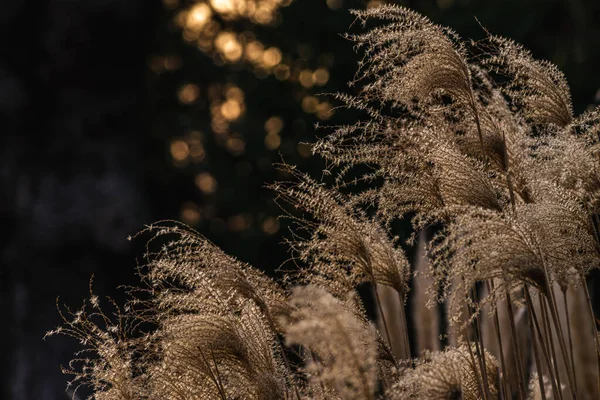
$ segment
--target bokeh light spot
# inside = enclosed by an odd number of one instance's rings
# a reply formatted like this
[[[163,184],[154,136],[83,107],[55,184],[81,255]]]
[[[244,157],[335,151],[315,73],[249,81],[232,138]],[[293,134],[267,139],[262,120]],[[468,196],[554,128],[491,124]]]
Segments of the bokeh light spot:
[[[226,142],[226,146],[230,153],[234,155],[238,155],[242,154],[245,150],[245,142],[242,137],[236,136],[232,136],[228,138]]]
[[[263,62],[266,68],[271,68],[280,63],[282,59],[282,55],[281,51],[277,48],[273,47],[269,47],[271,48],[266,49],[263,54]]]
[[[313,74],[311,70],[305,69],[300,72],[299,77],[299,81],[300,83],[303,87],[308,88],[312,87],[314,84],[313,78]]]
[[[302,103],[301,105],[304,112],[309,113],[315,113],[317,110],[318,103],[318,99],[316,97],[312,96],[307,96],[303,98]]]
[[[281,64],[280,64],[275,67],[274,72],[276,79],[280,80],[281,81],[287,80],[290,76],[290,69],[287,65]]]
[[[267,149],[272,150],[276,150],[281,144],[281,137],[277,134],[270,134],[266,135],[264,140],[265,146]]]
[[[332,106],[331,103],[327,102],[322,102],[317,105],[317,110],[316,108],[317,116],[319,119],[324,120],[329,119],[333,114]]]
[[[265,218],[262,224],[262,229],[266,234],[271,235],[277,233],[280,227],[279,222],[276,218],[272,217],[268,217],[266,218]]]
[[[197,175],[195,179],[195,183],[198,188],[205,194],[211,194],[215,192],[217,188],[217,182],[213,175],[207,172],[204,172]]]
[[[210,21],[212,14],[210,7],[205,3],[198,3],[191,7],[188,11],[185,25],[187,29],[190,29],[195,31],[199,31]]]
[[[329,8],[334,10],[337,9],[341,8],[343,5],[343,0],[327,0],[326,3]]]
[[[253,41],[248,43],[245,47],[245,54],[246,58],[252,62],[257,63],[262,60],[264,51],[264,47],[262,43],[258,41]]]
[[[241,214],[233,216],[228,219],[228,226],[231,231],[236,232],[240,232],[246,230],[251,227],[252,221],[252,216],[245,214]]]
[[[191,84],[186,84],[181,87],[178,92],[178,97],[180,102],[184,104],[191,104],[197,100],[199,96],[200,91],[198,86],[194,84],[190,83]]]
[[[327,69],[325,68],[318,68],[318,69],[314,71],[312,78],[314,82],[315,83],[320,86],[324,85],[328,82],[329,78],[329,73]]]
[[[238,119],[242,113],[242,109],[241,105],[239,101],[235,99],[229,99],[223,103],[220,108],[221,113],[226,120],[232,121]]]
[[[172,141],[170,147],[171,156],[175,161],[180,162],[184,161],[188,158],[189,154],[189,147],[187,143],[182,140],[178,139]]]
[[[272,135],[278,134],[282,129],[284,124],[282,118],[277,116],[271,116],[265,123],[265,129],[267,133],[267,134]]]
[[[227,61],[232,62],[236,62],[241,58],[243,51],[242,45],[235,34],[231,32],[222,32],[217,35],[215,42],[215,47],[219,52]]]
[[[182,205],[181,214],[181,220],[185,223],[191,226],[197,225],[201,219],[201,214],[200,209],[196,203],[190,202],[186,202]]]

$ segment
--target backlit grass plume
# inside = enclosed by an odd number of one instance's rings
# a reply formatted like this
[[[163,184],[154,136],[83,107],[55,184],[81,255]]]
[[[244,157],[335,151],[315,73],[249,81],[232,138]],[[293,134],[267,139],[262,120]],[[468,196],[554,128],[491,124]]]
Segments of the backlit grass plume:
[[[389,393],[391,399],[408,399],[439,400],[454,399],[477,400],[487,396],[480,391],[481,385],[476,381],[481,380],[482,375],[478,365],[470,358],[468,349],[463,345],[457,348],[450,348],[442,352],[435,352],[431,353],[425,352],[414,368],[401,377]],[[496,386],[497,376],[497,366],[496,361],[490,354],[485,353],[487,376],[491,385],[488,389],[489,395],[496,399],[498,391]]]
[[[342,106],[364,116],[354,124],[329,127],[312,149],[327,161],[332,182],[320,182],[287,165],[280,166],[290,180],[269,185],[293,226],[288,242],[293,263],[279,281],[226,254],[195,231],[179,223],[161,222],[148,227],[139,236],[150,235],[144,264],[139,269],[142,285],[131,289],[131,301],[113,315],[105,313],[94,295],[78,312],[62,312],[64,324],[50,334],[66,334],[79,340],[84,349],[65,371],[75,376],[73,383],[89,386],[94,399],[433,399],[596,399],[600,397],[599,340],[587,279],[600,263],[599,109],[575,116],[565,76],[550,62],[538,61],[517,43],[491,35],[470,47],[455,33],[404,7],[386,6],[353,13],[363,25],[375,23],[373,28],[347,36],[363,54],[355,80],[357,95],[337,94]],[[402,244],[392,230],[393,221],[410,219],[414,233]],[[414,267],[404,252],[420,237]],[[494,84],[501,75],[503,85]]]

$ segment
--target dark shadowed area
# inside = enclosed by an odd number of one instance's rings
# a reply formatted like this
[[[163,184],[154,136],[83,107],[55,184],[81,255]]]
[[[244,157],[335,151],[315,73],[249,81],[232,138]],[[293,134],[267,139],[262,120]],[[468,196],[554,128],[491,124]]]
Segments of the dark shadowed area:
[[[360,58],[341,34],[351,28],[353,18],[346,10],[377,5],[382,1],[334,0],[209,0],[204,1],[154,0],[17,0],[0,2],[0,222],[3,226],[0,253],[0,307],[3,319],[0,374],[0,399],[64,399],[72,395],[65,391],[67,377],[60,372],[78,348],[74,341],[61,338],[42,339],[46,331],[60,323],[55,300],[76,310],[87,295],[91,275],[95,293],[123,301],[118,286],[135,283],[135,267],[144,252],[143,240],[126,240],[151,222],[168,218],[188,223],[236,258],[272,273],[290,256],[282,240],[287,235],[286,222],[276,218],[281,213],[264,184],[287,178],[272,165],[283,160],[319,177],[324,164],[310,155],[309,143],[314,141],[316,123],[327,125],[355,121],[352,113],[334,110],[335,100],[319,94],[346,91]],[[485,35],[474,17],[489,30],[523,43],[538,58],[551,60],[561,68],[570,83],[576,113],[600,102],[600,2],[593,0],[412,0],[396,2],[416,9],[436,22],[452,27],[463,37],[479,39]]]

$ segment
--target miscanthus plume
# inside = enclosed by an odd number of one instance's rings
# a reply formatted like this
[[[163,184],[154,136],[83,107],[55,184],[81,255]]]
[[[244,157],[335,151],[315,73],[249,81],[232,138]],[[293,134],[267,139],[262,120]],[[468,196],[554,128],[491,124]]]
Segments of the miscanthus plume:
[[[185,225],[165,222],[152,225],[143,232],[151,237],[140,273],[141,287],[131,289],[131,301],[111,314],[95,295],[78,311],[60,310],[65,323],[50,334],[66,334],[80,340],[83,349],[64,371],[75,376],[71,384],[89,386],[95,399],[596,399],[600,397],[598,332],[585,278],[599,265],[600,161],[599,154],[600,108],[575,116],[566,77],[551,63],[537,60],[519,44],[488,33],[485,41],[465,42],[455,33],[404,7],[386,6],[354,12],[358,22],[371,28],[347,35],[362,56],[354,81],[358,95],[337,94],[342,105],[363,115],[355,124],[325,128],[313,147],[314,154],[325,159],[334,178],[329,184],[312,179],[292,166],[282,165],[291,180],[270,185],[294,228],[288,242],[295,266],[278,281],[228,255]],[[400,243],[391,230],[392,221],[408,218],[415,231],[408,243]],[[378,321],[367,318],[365,299],[356,292],[370,285]],[[404,250],[419,236],[418,259],[409,260]],[[404,308],[412,297],[411,313]]]

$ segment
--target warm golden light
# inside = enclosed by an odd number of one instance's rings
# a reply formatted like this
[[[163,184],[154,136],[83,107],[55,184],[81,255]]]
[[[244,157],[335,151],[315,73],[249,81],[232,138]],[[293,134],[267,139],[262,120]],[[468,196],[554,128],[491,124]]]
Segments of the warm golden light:
[[[242,108],[240,102],[234,99],[230,99],[221,104],[220,111],[224,118],[231,121],[239,118],[242,112]]]
[[[279,229],[279,222],[276,218],[272,217],[266,217],[262,224],[262,231],[269,235],[275,234]]]
[[[210,0],[210,4],[215,11],[220,14],[236,14],[236,3],[240,2],[237,0]]]
[[[227,139],[226,144],[227,149],[234,155],[238,155],[242,154],[245,150],[245,142],[241,137],[237,136],[232,136]]]
[[[164,59],[164,68],[168,71],[173,71],[178,69],[181,68],[182,64],[182,60],[179,56],[175,55],[170,55],[172,56],[166,56]]]
[[[209,172],[204,172],[196,176],[195,181],[196,186],[205,194],[211,194],[215,192],[217,188],[217,182],[215,178]]]
[[[315,113],[317,110],[318,103],[318,99],[316,97],[312,96],[307,96],[303,98],[302,103],[302,108],[304,112],[309,113]]]
[[[270,134],[266,135],[264,140],[265,146],[267,149],[272,150],[276,150],[281,144],[281,137],[277,134]]]
[[[288,66],[283,64],[280,64],[275,67],[274,72],[276,79],[281,80],[279,81],[287,80],[290,76],[290,70]]]
[[[190,83],[191,84],[186,84],[182,86],[179,90],[178,95],[179,101],[184,104],[190,104],[196,101],[199,95],[200,90],[198,86]]]
[[[195,203],[191,202],[187,202],[183,204],[181,211],[181,220],[185,223],[191,226],[197,225],[201,219],[201,215],[200,208]]]
[[[267,133],[267,134],[271,135],[275,135],[279,133],[282,129],[284,124],[282,118],[277,116],[272,116],[266,121],[264,126]]]
[[[191,131],[187,136],[187,141],[189,148],[189,155],[190,159],[194,162],[199,162],[203,161],[206,155],[203,143],[202,142],[202,137],[201,133],[196,131]]]
[[[367,3],[367,9],[370,9],[379,7],[383,5],[384,4],[382,0],[372,0]]]
[[[172,158],[176,161],[179,162],[185,161],[189,155],[189,147],[187,143],[182,140],[178,139],[172,141],[170,145],[170,150]]]
[[[327,6],[331,9],[338,9],[342,7],[343,5],[343,0],[327,0],[326,2]]]
[[[225,97],[229,99],[233,99],[241,103],[244,101],[244,94],[243,90],[236,86],[230,86],[226,89],[225,93]]]
[[[214,133],[219,134],[225,134],[229,127],[229,123],[223,116],[221,112],[221,104],[217,102],[213,102],[211,106],[211,127]]]
[[[325,120],[330,118],[333,114],[332,105],[328,102],[323,102],[318,104],[316,109],[317,117],[322,120]]]
[[[271,23],[274,18],[274,11],[273,5],[271,5],[267,2],[261,2],[252,15],[252,20],[257,23],[265,25]]]
[[[287,6],[292,2],[289,0],[210,0],[210,4],[214,11],[219,14],[222,18],[227,19],[246,18],[254,23],[264,25],[269,24],[275,20],[278,8]]]
[[[266,49],[263,54],[263,60],[262,60],[265,67],[270,68],[271,68],[280,63],[282,59],[282,55],[281,51],[277,48],[273,47],[269,47],[271,48]]]
[[[262,59],[264,51],[264,47],[262,43],[258,41],[252,41],[247,44],[245,48],[245,52],[246,58],[252,62],[259,63]]]
[[[185,25],[187,29],[198,31],[202,29],[210,20],[212,15],[212,11],[210,7],[205,3],[197,3],[189,9],[188,12]]]
[[[320,86],[324,85],[328,82],[329,78],[329,73],[327,69],[325,68],[319,68],[313,72],[312,78],[313,82]]]
[[[312,87],[314,83],[313,78],[313,74],[311,70],[306,69],[306,70],[301,71],[298,78],[300,83],[303,87],[308,88]]]
[[[252,219],[250,215],[244,214],[239,214],[241,215],[236,215],[229,218],[228,222],[228,226],[230,230],[236,232],[240,232],[246,230],[250,227],[252,223]]]
[[[237,37],[234,33],[230,32],[222,32],[217,35],[215,42],[215,47],[227,61],[232,62],[238,61],[241,57],[243,52],[243,48]]]

